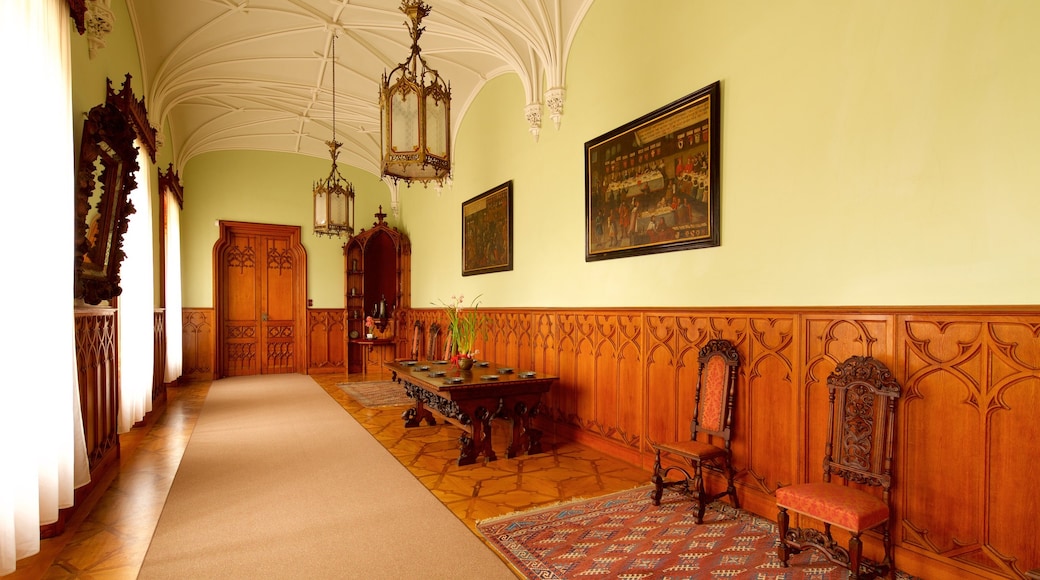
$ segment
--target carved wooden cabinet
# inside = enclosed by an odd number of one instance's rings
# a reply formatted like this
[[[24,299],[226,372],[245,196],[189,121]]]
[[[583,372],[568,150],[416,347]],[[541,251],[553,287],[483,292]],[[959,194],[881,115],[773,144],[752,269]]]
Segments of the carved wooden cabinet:
[[[343,246],[345,262],[345,314],[347,330],[347,369],[349,373],[364,372],[369,349],[358,341],[366,338],[365,319],[372,315],[377,325],[375,332],[377,338],[391,339],[388,355],[392,358],[405,338],[399,330],[404,328],[400,322],[410,305],[410,242],[405,234],[383,221],[386,216],[381,207],[372,228],[363,229]],[[385,302],[385,315],[379,316],[380,302]]]

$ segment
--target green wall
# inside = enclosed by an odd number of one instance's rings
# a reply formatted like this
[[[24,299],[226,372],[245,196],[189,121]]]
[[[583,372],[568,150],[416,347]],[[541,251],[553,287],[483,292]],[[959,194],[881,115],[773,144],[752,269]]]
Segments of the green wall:
[[[302,226],[301,238],[307,252],[308,266],[308,296],[318,308],[343,307],[343,239],[313,236],[312,190],[314,181],[329,175],[331,161],[295,154],[263,152],[228,151],[201,155],[192,159],[184,169],[185,206],[182,215],[182,261],[184,265],[183,304],[187,307],[213,307],[212,250],[219,235],[218,220]],[[354,185],[357,197],[356,222],[359,227],[370,227],[380,204],[388,211],[390,198],[387,186],[375,176],[352,167],[340,166],[342,175]],[[392,215],[386,221],[396,226]]]
[[[90,109],[105,102],[107,94],[107,80],[111,80],[112,87],[117,92],[121,90],[127,73],[131,75],[131,85],[135,95],[139,100],[147,95],[140,63],[135,34],[128,12],[125,0],[113,0],[110,7],[113,13],[113,24],[111,32],[103,36],[104,47],[98,48],[94,58],[90,58],[87,37],[78,33],[74,23],[70,22],[70,53],[72,73],[72,101],[75,150],[73,154],[77,164],[84,120]],[[152,204],[150,218],[155,239],[153,257],[154,264],[159,264],[159,243],[161,231],[159,216],[157,168],[166,169],[174,158],[170,146],[158,149],[155,163],[139,169],[149,173],[151,181]],[[155,267],[154,303],[160,306],[159,268]],[[142,219],[142,213],[131,214],[130,220]],[[165,142],[170,143],[170,136],[166,133]]]
[[[1040,19],[1040,4],[1031,0],[981,1],[823,1],[595,0],[579,30],[567,62],[567,92],[562,127],[554,130],[547,111],[539,143],[527,133],[522,85],[512,74],[491,79],[465,112],[456,138],[454,184],[440,193],[420,187],[400,190],[402,227],[412,239],[412,304],[419,308],[460,293],[491,306],[666,306],[1036,304],[1039,269],[1040,164],[1035,163],[1040,122],[1034,103],[1040,87],[1040,37],[1033,30]],[[718,80],[722,81],[721,247],[586,263],[583,143]],[[311,263],[310,294],[318,307],[340,307],[342,289],[340,243],[310,239],[309,186],[328,164],[319,160],[261,153],[220,153],[194,158],[185,169],[185,306],[210,306],[212,299],[210,250],[216,237],[215,219],[303,224]],[[461,277],[460,203],[508,180],[514,183],[514,271]],[[369,175],[375,187],[359,187],[360,199],[390,200],[380,181]]]
[[[1040,256],[1040,164],[1035,163],[1040,122],[1034,103],[1040,91],[1040,35],[1035,34],[1040,4],[1032,1],[781,1],[658,1],[595,0],[579,31],[568,62],[567,93],[562,127],[557,133],[547,119],[538,145],[523,130],[521,87],[513,76],[492,80],[467,113],[457,139],[455,188],[440,198],[403,198],[403,215],[413,240],[413,305],[462,292],[470,297],[482,292],[486,305],[519,306],[682,306],[1015,304],[1036,303]],[[718,80],[722,81],[721,247],[585,263],[583,143]],[[459,275],[459,203],[511,178],[515,182],[514,271],[463,278]]]

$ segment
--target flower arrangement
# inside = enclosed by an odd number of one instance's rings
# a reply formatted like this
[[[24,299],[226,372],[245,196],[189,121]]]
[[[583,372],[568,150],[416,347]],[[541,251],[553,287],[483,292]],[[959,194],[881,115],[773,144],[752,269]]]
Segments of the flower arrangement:
[[[479,295],[472,300],[468,311],[463,309],[463,296],[451,296],[451,301],[447,303],[441,301],[448,320],[448,330],[450,334],[452,359],[456,362],[458,358],[471,358],[480,353],[474,347],[478,334],[485,340],[487,336],[486,328],[488,321],[487,316],[479,312]]]
[[[374,336],[374,330],[375,324],[374,320],[372,316],[367,316],[365,320],[365,326],[367,330],[366,333],[370,338]]]

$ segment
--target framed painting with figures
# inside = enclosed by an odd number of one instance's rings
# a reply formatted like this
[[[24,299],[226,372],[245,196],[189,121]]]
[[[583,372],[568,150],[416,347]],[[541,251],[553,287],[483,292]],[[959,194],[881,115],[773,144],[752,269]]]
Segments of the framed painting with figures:
[[[716,82],[674,102],[585,143],[586,262],[663,252],[718,246],[720,242],[719,217],[720,82]]]
[[[462,276],[512,270],[513,266],[512,204],[513,190],[512,181],[508,181],[462,203]]]

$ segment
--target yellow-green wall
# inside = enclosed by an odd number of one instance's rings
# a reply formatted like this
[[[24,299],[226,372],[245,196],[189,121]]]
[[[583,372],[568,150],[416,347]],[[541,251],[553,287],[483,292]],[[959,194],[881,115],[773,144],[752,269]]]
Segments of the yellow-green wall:
[[[229,151],[205,154],[192,159],[184,169],[185,206],[182,215],[182,261],[184,265],[183,304],[189,307],[213,307],[212,251],[219,235],[218,220],[301,226],[301,239],[306,250],[308,263],[308,296],[318,308],[343,307],[343,239],[326,237],[318,238],[313,235],[312,190],[314,181],[329,175],[331,161],[296,154],[263,152]],[[375,176],[352,167],[340,166],[342,175],[353,184],[357,195],[356,222],[359,227],[370,228],[380,204],[388,211],[390,198],[387,186]],[[392,216],[387,216],[387,222],[397,225]]]
[[[1034,104],[1040,91],[1040,4],[1032,1],[783,1],[595,0],[580,30],[568,63],[566,110],[559,133],[547,122],[537,146],[523,130],[521,87],[513,76],[491,81],[467,114],[458,138],[455,189],[441,197],[404,198],[403,215],[413,240],[413,305],[461,292],[469,296],[482,293],[487,305],[552,306],[1017,304],[1037,302],[1040,279],[1040,212],[1039,115]],[[717,80],[722,81],[721,247],[585,263],[583,143]],[[464,278],[458,275],[459,203],[511,178],[515,182],[514,271]]]
[[[807,1],[595,0],[568,55],[565,112],[559,132],[546,115],[539,143],[527,133],[522,85],[512,74],[490,80],[465,113],[456,139],[454,185],[440,194],[420,187],[400,190],[402,227],[413,241],[412,304],[421,307],[461,292],[469,297],[481,294],[487,306],[661,306],[1034,304],[1040,279],[1040,234],[1034,224],[1040,214],[1040,164],[1035,163],[1040,122],[1034,102],[1040,91],[1039,3],[1029,0]],[[722,81],[721,247],[585,263],[583,143],[718,80]],[[318,307],[340,307],[342,289],[340,243],[310,238],[310,184],[328,164],[320,160],[259,153],[225,153],[195,158],[185,169],[185,306],[211,306],[214,219],[303,224],[311,267],[309,292]],[[514,183],[514,271],[462,278],[460,274],[460,203],[509,179]],[[386,189],[359,187],[359,196],[372,210],[357,212],[363,225],[379,201],[388,204]]]
[[[94,58],[90,58],[87,37],[78,33],[74,24],[70,22],[70,54],[72,74],[72,87],[73,126],[75,150],[73,155],[77,162],[84,120],[90,109],[105,102],[107,94],[107,80],[111,80],[112,87],[117,92],[121,90],[127,73],[131,75],[131,86],[137,99],[147,96],[135,37],[125,0],[113,0],[110,7],[113,13],[112,31],[102,37],[105,45],[97,50]],[[167,169],[173,158],[170,146],[157,150],[156,163],[139,169],[149,173],[151,181],[152,211],[150,215],[155,242],[153,246],[153,262],[158,265],[161,225],[159,219],[157,168]],[[156,265],[155,274],[154,303],[160,306],[159,270]],[[140,219],[143,215],[139,213],[130,216],[131,220]],[[168,144],[170,140],[168,133],[164,138]]]

